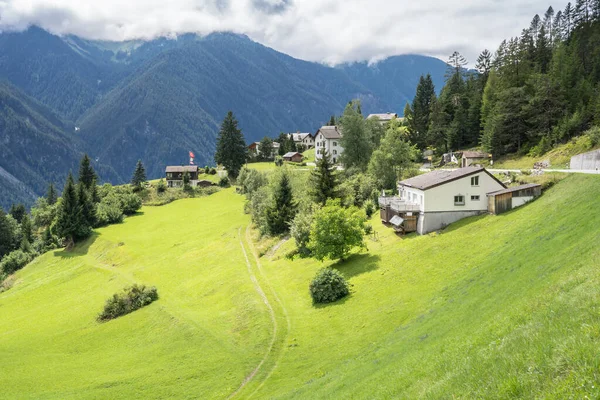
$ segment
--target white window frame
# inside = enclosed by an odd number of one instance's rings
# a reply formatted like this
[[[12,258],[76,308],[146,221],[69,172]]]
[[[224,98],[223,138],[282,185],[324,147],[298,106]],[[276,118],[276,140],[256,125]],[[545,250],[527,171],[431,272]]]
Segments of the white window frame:
[[[464,195],[460,195],[460,194],[454,196],[454,205],[457,206],[464,206],[465,204],[465,200]],[[460,200],[461,198],[462,200],[462,201]]]
[[[471,186],[476,187],[480,186],[479,185],[479,176],[474,176],[472,177],[471,178]]]
[[[471,195],[471,201],[480,201],[480,196],[478,195]]]

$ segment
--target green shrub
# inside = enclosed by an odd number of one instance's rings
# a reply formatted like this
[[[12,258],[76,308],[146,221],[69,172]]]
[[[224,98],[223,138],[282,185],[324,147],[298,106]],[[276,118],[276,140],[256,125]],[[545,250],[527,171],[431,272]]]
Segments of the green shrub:
[[[230,186],[230,182],[228,178],[229,177],[224,176],[220,178],[218,185],[225,188]]]
[[[364,207],[367,218],[370,219],[375,212],[375,205],[372,200],[368,200],[364,203]]]
[[[156,189],[157,193],[163,193],[167,190],[167,186],[163,178],[162,178],[158,181]]]
[[[210,170],[211,169],[207,166],[205,166],[204,171],[205,174],[209,174]]]
[[[103,312],[98,315],[98,322],[107,321],[132,312],[149,304],[159,299],[156,287],[147,287],[144,285],[139,285],[135,284],[122,290],[122,292],[115,294],[106,301]]]
[[[2,262],[0,262],[0,271],[7,275],[11,274],[27,265],[34,257],[34,255],[30,253],[25,252],[19,249],[11,252],[2,258]]]
[[[290,232],[296,243],[298,254],[303,257],[310,256],[310,250],[308,246],[313,219],[312,210],[308,209],[309,210],[303,210],[298,213],[293,220],[290,227]]]
[[[131,215],[136,213],[140,209],[142,205],[142,201],[140,197],[133,193],[124,193],[119,195],[119,199],[121,206],[122,213],[126,215]]]
[[[216,169],[215,168],[211,168],[209,172],[210,175],[216,175],[217,173]]]
[[[123,212],[121,206],[121,202],[116,194],[109,194],[108,196],[104,197],[98,205],[97,210],[97,226],[104,226],[110,224],[118,223],[122,222],[123,218]]]
[[[349,293],[349,285],[341,274],[341,273],[336,270],[329,268],[324,268],[319,271],[309,286],[311,296],[314,303],[329,303],[334,302],[348,295]]]

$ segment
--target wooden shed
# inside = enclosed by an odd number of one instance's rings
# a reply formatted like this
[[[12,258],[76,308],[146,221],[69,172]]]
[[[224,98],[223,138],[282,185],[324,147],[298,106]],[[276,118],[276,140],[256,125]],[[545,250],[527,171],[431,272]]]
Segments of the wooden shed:
[[[490,193],[487,194],[488,200],[488,211],[493,214],[501,214],[526,203],[540,196],[541,194],[541,185],[537,184],[527,184],[519,186],[513,187]]]

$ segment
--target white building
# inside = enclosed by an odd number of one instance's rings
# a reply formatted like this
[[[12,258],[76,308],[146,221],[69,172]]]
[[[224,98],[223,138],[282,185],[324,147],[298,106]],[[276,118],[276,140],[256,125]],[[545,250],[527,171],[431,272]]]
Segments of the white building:
[[[313,136],[309,133],[302,133],[298,132],[296,133],[289,133],[288,136],[289,137],[293,140],[296,145],[297,146],[301,146],[305,149],[309,149],[313,147],[314,147],[315,140],[314,140]]]
[[[341,132],[337,126],[323,126],[316,132],[314,141],[315,143],[315,159],[318,160],[322,159],[324,154],[327,153],[333,162],[337,163],[341,154],[343,153],[343,148],[341,147],[340,140],[342,136]]]
[[[371,114],[365,119],[370,119],[377,118],[381,124],[384,124],[389,122],[393,119],[398,117],[396,113],[380,113],[378,114]]]
[[[450,224],[463,218],[480,214],[488,211],[488,203],[487,194],[507,188],[483,167],[467,167],[451,171],[447,170],[437,170],[402,181],[398,183],[399,198],[390,201],[384,198],[383,203],[390,204],[393,212],[402,217],[407,215],[411,216],[418,213],[418,218],[416,230],[419,234],[424,234],[441,229]]]

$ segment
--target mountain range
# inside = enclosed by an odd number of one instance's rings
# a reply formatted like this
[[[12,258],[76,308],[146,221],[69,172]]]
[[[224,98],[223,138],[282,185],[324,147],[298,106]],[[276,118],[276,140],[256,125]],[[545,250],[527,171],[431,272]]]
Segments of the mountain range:
[[[77,162],[84,151],[90,155],[103,182],[120,183],[128,181],[137,160],[143,160],[150,178],[160,177],[166,165],[186,163],[187,151],[194,151],[199,165],[213,164],[216,138],[221,121],[229,109],[233,111],[248,142],[283,132],[314,131],[333,115],[340,115],[349,99],[361,99],[363,113],[390,112],[401,113],[406,102],[412,100],[420,75],[430,73],[438,90],[442,87],[446,64],[439,59],[416,55],[394,56],[375,64],[357,63],[329,66],[296,59],[255,42],[243,35],[228,33],[215,33],[202,37],[192,34],[146,41],[108,42],[92,41],[73,36],[58,37],[36,26],[25,31],[0,33],[0,206],[6,207],[19,200],[30,206],[36,197],[43,194],[48,183],[52,181],[60,186],[69,170],[76,172]]]

